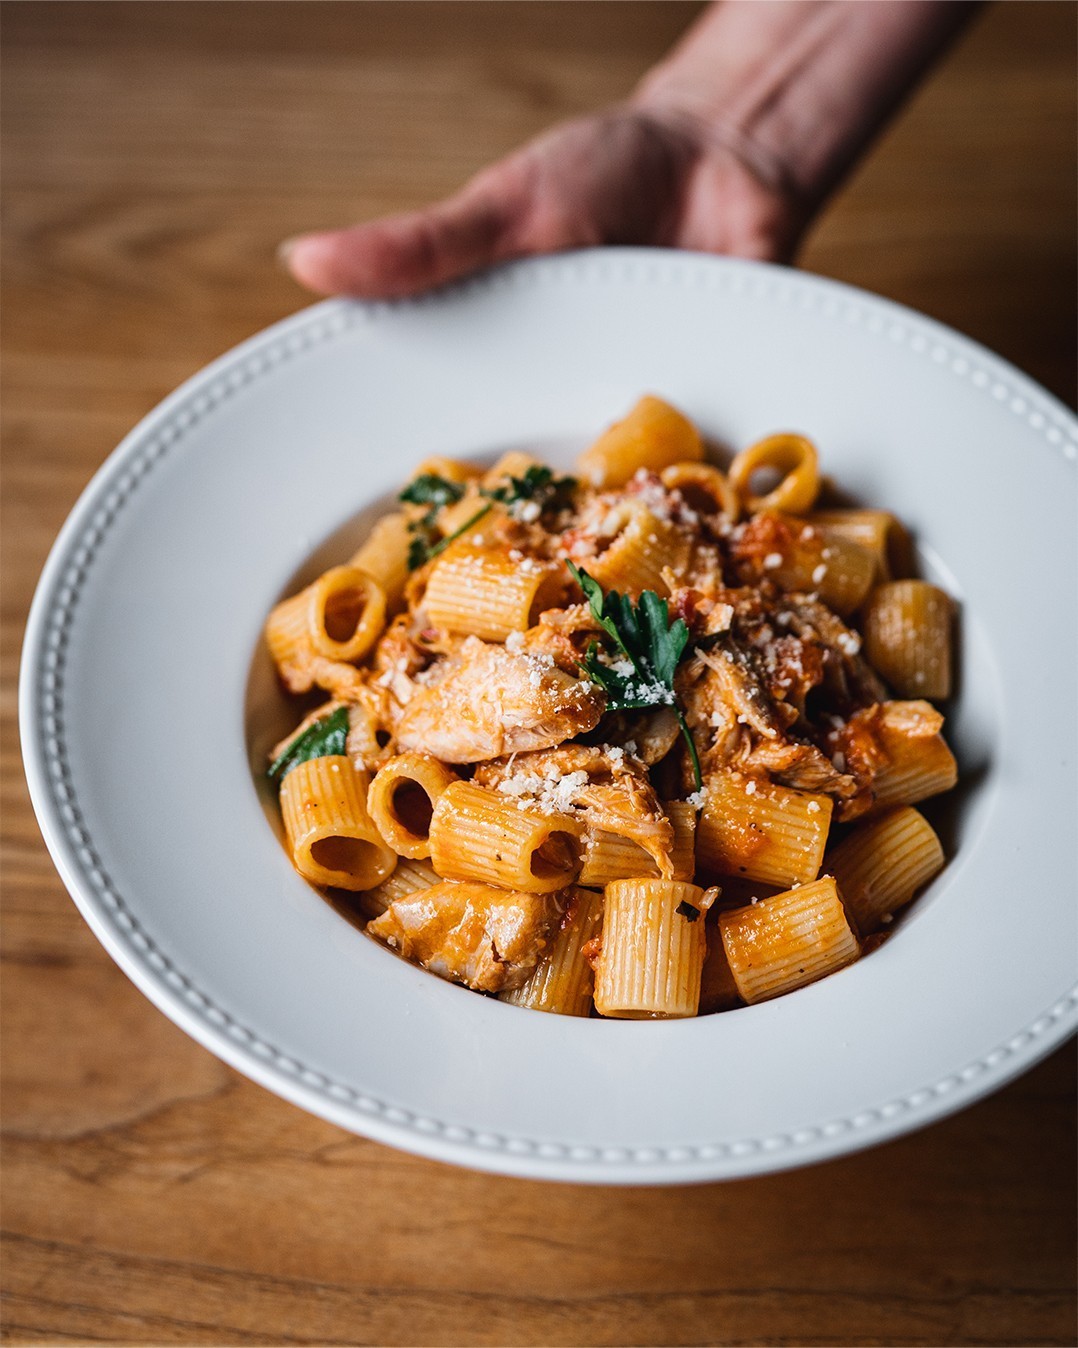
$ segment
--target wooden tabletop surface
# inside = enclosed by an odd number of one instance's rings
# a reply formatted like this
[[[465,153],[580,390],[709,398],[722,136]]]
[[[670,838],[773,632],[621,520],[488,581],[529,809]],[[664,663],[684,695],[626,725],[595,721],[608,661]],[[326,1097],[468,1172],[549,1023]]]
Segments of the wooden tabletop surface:
[[[123,433],[177,383],[232,344],[306,302],[273,262],[275,243],[291,233],[425,202],[551,121],[620,97],[697,12],[690,4],[9,4],[3,6],[4,329],[3,652],[3,1117],[4,1335],[8,1342],[518,1344],[1069,1344],[1075,1341],[1075,1059],[1068,1046],[993,1097],[916,1135],[830,1164],[750,1181],[676,1189],[591,1189],[493,1178],[418,1159],[337,1130],[251,1084],[187,1038],[133,988],[87,930],[45,854],[26,796],[15,725],[15,674],[26,608],[48,548],[78,493]],[[1070,402],[1074,398],[1074,5],[1006,3],[985,11],[819,223],[802,265],[915,306],[989,344]]]

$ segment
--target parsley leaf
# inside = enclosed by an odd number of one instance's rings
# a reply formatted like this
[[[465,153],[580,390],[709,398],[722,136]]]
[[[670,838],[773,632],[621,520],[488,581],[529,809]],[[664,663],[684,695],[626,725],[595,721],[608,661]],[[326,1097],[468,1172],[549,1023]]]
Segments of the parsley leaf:
[[[608,711],[633,710],[665,705],[673,707],[692,762],[696,790],[702,789],[702,778],[695,744],[674,694],[674,676],[689,640],[689,628],[682,617],[670,622],[667,601],[648,589],[641,593],[638,605],[617,591],[605,592],[596,580],[568,560],[569,570],[583,591],[595,619],[625,659],[613,667],[600,657],[596,643],[591,643],[581,665],[588,677],[606,693]]]
[[[349,715],[347,706],[341,706],[328,715],[314,722],[302,733],[289,742],[267,770],[268,779],[279,781],[290,769],[305,761],[318,757],[342,755],[346,752],[346,744],[349,727]]]
[[[407,561],[409,570],[416,570],[442,551],[490,510],[490,506],[485,506],[448,537],[438,539],[435,522],[438,511],[445,506],[457,503],[465,495],[465,486],[430,472],[418,476],[399,493],[398,499],[403,503],[429,506],[423,516],[411,522],[408,527],[411,534]]]
[[[483,495],[494,501],[509,505],[534,501],[544,510],[557,506],[568,504],[567,498],[577,485],[577,479],[570,477],[556,478],[550,468],[542,465],[535,464],[529,466],[522,477],[508,475],[505,485],[481,490]]]
[[[556,478],[550,468],[536,464],[528,467],[522,477],[507,475],[504,484],[491,488],[480,488],[480,494],[489,501],[450,535],[439,539],[435,523],[438,511],[444,506],[457,503],[465,494],[466,487],[431,473],[421,474],[400,493],[398,499],[404,503],[429,506],[424,515],[408,524],[411,537],[408,555],[408,569],[416,570],[435,557],[492,510],[495,502],[512,507],[534,500],[542,510],[568,504],[568,496],[578,483],[571,477]]]
[[[684,917],[691,923],[697,921],[701,914],[701,910],[686,901],[682,901],[676,907],[675,911]]]
[[[398,499],[403,503],[428,505],[432,509],[427,513],[432,515],[443,506],[455,503],[461,499],[465,490],[464,485],[450,481],[432,473],[426,473],[418,476],[399,493]]]

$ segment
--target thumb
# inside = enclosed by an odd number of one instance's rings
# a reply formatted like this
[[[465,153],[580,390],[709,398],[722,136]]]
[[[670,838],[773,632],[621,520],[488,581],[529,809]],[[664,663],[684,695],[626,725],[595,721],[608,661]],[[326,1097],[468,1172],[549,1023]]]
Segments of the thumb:
[[[394,215],[343,230],[305,234],[282,244],[278,255],[299,283],[318,293],[351,295],[366,298],[394,298],[418,293],[516,254],[513,241],[517,214],[512,196],[467,190],[428,209]]]

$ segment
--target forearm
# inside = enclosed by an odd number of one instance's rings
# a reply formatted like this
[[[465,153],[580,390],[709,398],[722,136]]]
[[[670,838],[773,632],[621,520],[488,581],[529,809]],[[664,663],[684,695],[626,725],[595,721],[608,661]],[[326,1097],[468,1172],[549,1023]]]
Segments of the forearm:
[[[649,72],[633,96],[634,105],[666,117],[693,122],[709,138],[734,152],[766,187],[790,196],[802,211],[812,212],[829,194],[931,63],[980,8],[969,0],[717,0],[662,63]]]

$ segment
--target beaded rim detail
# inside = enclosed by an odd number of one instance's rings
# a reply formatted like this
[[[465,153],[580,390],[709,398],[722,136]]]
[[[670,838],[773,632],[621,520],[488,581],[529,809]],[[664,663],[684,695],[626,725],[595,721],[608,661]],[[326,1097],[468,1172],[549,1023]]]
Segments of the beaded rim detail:
[[[972,1102],[1048,1053],[1078,1022],[1078,985],[999,1046],[950,1075],[875,1108],[787,1133],[714,1143],[653,1147],[598,1147],[501,1135],[414,1113],[361,1092],[284,1054],[214,1002],[168,958],[132,912],[104,868],[80,809],[67,759],[63,702],[68,630],[99,546],[148,473],[223,403],[275,367],[402,307],[425,306],[491,289],[586,281],[679,284],[774,300],[854,327],[945,368],[1022,420],[1051,448],[1078,463],[1078,424],[1066,409],[1000,358],[922,315],[839,283],[770,265],[660,250],[627,248],[592,250],[514,263],[418,299],[360,304],[336,299],[313,306],[244,342],[174,392],[131,432],[91,481],[57,540],[38,586],[27,630],[20,684],[20,723],[33,802],[50,850],[71,893],[88,888],[100,905],[90,926],[126,951],[125,971],[162,1010],[181,1012],[183,1028],[237,1068],[288,1099],[347,1128],[421,1153],[479,1168],[541,1177],[639,1183],[722,1178],[725,1163],[754,1158],[755,1165],[736,1174],[756,1173],[827,1158],[829,1141],[851,1137],[846,1150],[876,1144]],[[52,839],[55,822],[70,851],[63,857]],[[574,1173],[584,1166],[604,1168],[597,1177]]]

